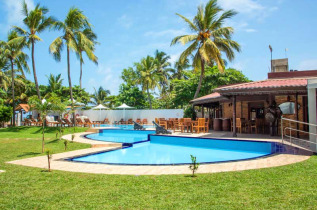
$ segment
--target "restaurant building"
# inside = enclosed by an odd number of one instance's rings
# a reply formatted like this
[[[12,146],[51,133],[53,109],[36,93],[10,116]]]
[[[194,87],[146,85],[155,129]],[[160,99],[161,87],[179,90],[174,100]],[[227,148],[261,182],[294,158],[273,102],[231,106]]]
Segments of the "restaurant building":
[[[301,71],[289,71],[287,65],[284,69],[280,67],[279,71],[275,71],[268,73],[268,79],[259,81],[222,86],[213,90],[213,93],[190,101],[198,111],[198,113],[201,117],[210,118],[210,128],[219,131],[232,131],[234,137],[239,133],[260,133],[274,135],[281,135],[281,122],[280,117],[291,119],[297,121],[316,124],[316,99],[317,77],[317,70]],[[288,125],[283,124],[284,127],[290,126],[295,129],[304,132],[293,131],[289,131],[292,136],[303,137],[308,136],[307,132],[312,132],[316,133],[316,128],[302,123],[291,123],[282,121]],[[270,118],[275,117],[275,121],[270,119],[269,113],[272,113],[273,108],[273,113]],[[313,136],[312,139],[316,140],[316,136]]]

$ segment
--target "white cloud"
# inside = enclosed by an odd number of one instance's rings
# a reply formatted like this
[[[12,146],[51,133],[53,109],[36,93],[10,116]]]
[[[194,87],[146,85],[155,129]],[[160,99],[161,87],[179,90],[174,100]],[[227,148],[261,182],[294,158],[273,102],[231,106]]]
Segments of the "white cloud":
[[[22,1],[18,0],[4,0],[5,10],[7,14],[6,17],[6,22],[3,27],[5,33],[9,30],[12,25],[22,25],[23,16],[22,11]],[[33,9],[35,8],[33,0],[25,0],[25,1],[28,6],[28,10]]]
[[[239,13],[242,14],[250,16],[255,17],[260,20],[266,17],[272,12],[278,10],[278,6],[269,7],[262,5],[263,1],[259,1],[251,0],[219,0],[219,4],[222,8],[226,10],[233,9]]]
[[[133,24],[133,20],[129,17],[126,15],[122,15],[122,16],[118,18],[118,23],[123,27],[126,29],[129,29]]]
[[[317,59],[308,59],[310,60],[305,60],[299,63],[298,68],[296,69],[301,70],[316,70],[317,68]]]
[[[94,90],[94,88],[98,88],[101,86],[106,89],[110,90],[111,94],[117,94],[118,88],[121,82],[121,80],[117,71],[115,71],[110,67],[104,64],[99,64],[97,69],[96,72],[97,77],[95,78],[90,78],[88,81],[88,85],[87,89],[89,92],[93,92]]]
[[[174,36],[172,37],[176,36],[183,35],[187,33],[189,33],[184,29],[178,29],[180,30],[174,29],[167,29],[169,30],[157,31],[149,31],[144,34],[144,36],[149,37],[155,37],[170,36]]]
[[[257,30],[250,28],[245,29],[245,31],[249,33],[257,32]]]
[[[177,61],[178,61],[179,58],[181,53],[176,53],[178,54],[174,54],[170,55],[170,60],[168,61],[172,64],[173,64]]]

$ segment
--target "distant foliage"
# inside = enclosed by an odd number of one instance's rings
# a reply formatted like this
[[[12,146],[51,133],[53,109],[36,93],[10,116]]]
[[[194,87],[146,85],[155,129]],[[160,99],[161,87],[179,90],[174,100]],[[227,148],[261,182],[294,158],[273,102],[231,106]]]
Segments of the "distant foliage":
[[[187,106],[187,107],[184,111],[184,118],[191,118],[192,120],[196,120],[197,116],[195,111],[193,107],[191,106]]]
[[[0,127],[4,127],[4,123],[10,121],[10,120],[12,116],[12,107],[3,105],[0,104]]]

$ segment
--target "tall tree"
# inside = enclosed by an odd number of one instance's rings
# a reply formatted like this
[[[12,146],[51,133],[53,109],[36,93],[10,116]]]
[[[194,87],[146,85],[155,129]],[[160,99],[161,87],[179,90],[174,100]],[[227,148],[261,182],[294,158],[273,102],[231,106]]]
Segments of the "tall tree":
[[[90,28],[90,23],[89,25],[88,19],[79,8],[72,7],[69,11],[64,21],[57,21],[53,23],[52,27],[56,30],[62,31],[63,34],[55,39],[51,44],[49,48],[50,53],[52,53],[55,60],[60,61],[61,59],[61,52],[65,44],[67,51],[67,67],[69,87],[70,91],[71,105],[73,111],[74,105],[74,101],[72,87],[70,68],[70,51],[71,49],[76,52],[77,48],[76,37],[80,36],[84,41],[93,45],[93,44],[86,36],[82,31],[87,28]],[[73,119],[75,117],[73,113]],[[75,118],[73,122],[75,123]]]
[[[30,11],[29,11],[26,3],[24,0],[23,5],[23,7],[22,12],[25,17],[23,20],[23,22],[27,28],[27,31],[22,28],[17,26],[13,26],[14,30],[18,32],[19,34],[20,35],[24,37],[27,44],[32,46],[31,47],[31,55],[33,72],[35,85],[38,97],[41,101],[41,97],[38,83],[36,70],[35,63],[35,43],[38,41],[42,41],[40,37],[37,35],[39,34],[47,29],[54,22],[54,18],[50,16],[48,17],[44,16],[48,13],[49,10],[45,7],[41,7],[38,3],[34,9]]]
[[[176,61],[174,65],[174,68],[172,72],[173,72],[172,77],[173,79],[177,79],[179,80],[183,79],[187,79],[184,73],[184,71],[190,67],[189,63],[189,59],[187,58],[181,63],[180,61]]]
[[[77,56],[80,61],[80,77],[79,82],[81,90],[82,88],[82,66],[84,62],[83,57],[83,51],[87,56],[87,57],[97,65],[98,63],[98,59],[96,55],[94,54],[95,48],[95,44],[97,44],[96,39],[97,41],[97,35],[90,29],[92,28],[86,28],[81,32],[83,33],[76,33],[76,39],[77,43],[76,48],[77,46],[76,52]],[[88,38],[89,42],[87,42],[87,40]],[[81,35],[86,35],[84,36]]]
[[[49,92],[58,93],[60,93],[62,89],[62,83],[63,79],[61,78],[61,74],[59,74],[55,76],[53,74],[49,74],[51,75],[47,76],[48,80],[48,84],[47,88],[49,89]]]
[[[94,94],[92,96],[92,101],[93,99],[92,103],[96,105],[101,104],[103,104],[104,105],[107,99],[108,95],[110,95],[110,91],[105,89],[104,88],[100,86],[97,91],[94,87]]]
[[[16,31],[10,31],[8,35],[7,41],[0,41],[0,54],[5,58],[4,62],[9,64],[11,68],[11,73],[12,103],[13,113],[15,112],[15,81],[16,75],[15,77],[15,72],[20,72],[24,77],[24,70],[28,72],[29,72],[29,68],[27,63],[28,57],[23,51],[23,49],[26,45],[25,41],[24,41],[23,37],[19,37]],[[15,126],[15,114],[13,114],[13,123],[12,125]]]
[[[156,88],[160,89],[161,88],[159,84],[160,79],[160,75],[157,73],[156,68],[155,60],[153,57],[149,56],[146,56],[148,57],[142,59],[140,63],[137,63],[135,64],[139,75],[138,83],[142,86],[143,91],[146,91],[148,96],[149,106],[150,109],[152,109],[152,104],[151,99],[150,90],[154,90]]]
[[[172,72],[172,69],[168,67],[171,65],[169,61],[170,57],[164,52],[156,50],[154,56],[156,69],[156,73],[159,75],[159,82],[161,86],[161,95],[165,95],[166,94],[168,90],[169,80],[171,77],[170,72]]]
[[[234,51],[240,51],[240,45],[231,39],[234,29],[231,27],[224,27],[223,25],[226,20],[231,18],[238,13],[232,10],[225,11],[217,4],[217,0],[211,0],[205,5],[200,5],[196,15],[192,21],[185,17],[179,14],[176,14],[186,22],[191,30],[195,32],[195,34],[177,36],[172,40],[171,45],[178,43],[184,44],[190,43],[190,45],[180,56],[179,62],[183,63],[189,56],[193,55],[193,66],[196,70],[201,68],[200,78],[194,97],[197,98],[200,91],[203,78],[204,78],[205,64],[211,64],[216,63],[220,71],[224,72],[224,61],[222,57],[222,53],[224,53],[230,62],[233,60],[235,56]]]

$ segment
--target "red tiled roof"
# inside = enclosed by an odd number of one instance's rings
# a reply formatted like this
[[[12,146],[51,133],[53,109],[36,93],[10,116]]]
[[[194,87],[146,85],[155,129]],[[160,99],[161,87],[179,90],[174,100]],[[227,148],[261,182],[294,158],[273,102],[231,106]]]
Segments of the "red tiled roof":
[[[223,91],[234,90],[232,91],[239,90],[247,90],[256,89],[275,88],[279,88],[298,87],[306,87],[307,85],[307,79],[268,79],[270,80],[265,80],[252,82],[246,83],[238,84],[222,87],[216,88],[215,91]]]
[[[214,92],[214,93],[207,95],[191,100],[190,102],[191,102],[195,103],[193,102],[209,101],[215,99],[219,100],[220,99],[225,99],[225,97],[221,96],[218,92]]]
[[[29,112],[30,108],[28,104],[19,104],[15,109],[15,111],[21,110],[21,109],[25,111],[25,112]]]

